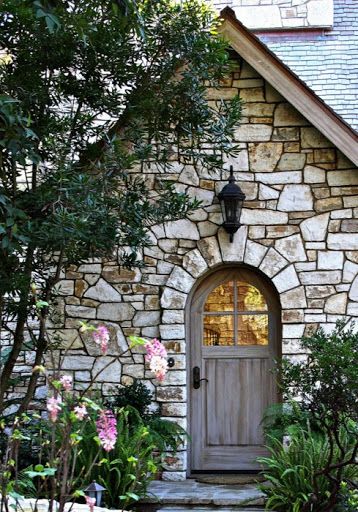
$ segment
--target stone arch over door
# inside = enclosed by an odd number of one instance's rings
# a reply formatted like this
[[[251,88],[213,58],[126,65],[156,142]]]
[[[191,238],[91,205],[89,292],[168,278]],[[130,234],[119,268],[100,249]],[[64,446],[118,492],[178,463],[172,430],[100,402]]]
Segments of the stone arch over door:
[[[271,282],[259,272],[246,265],[222,265],[204,276],[196,285],[190,295],[186,310],[187,324],[187,354],[189,359],[187,380],[189,404],[188,415],[191,439],[189,471],[234,471],[260,469],[255,458],[266,454],[263,443],[261,419],[264,411],[269,404],[279,400],[275,379],[271,372],[275,359],[281,355],[280,317],[280,306],[277,293]]]

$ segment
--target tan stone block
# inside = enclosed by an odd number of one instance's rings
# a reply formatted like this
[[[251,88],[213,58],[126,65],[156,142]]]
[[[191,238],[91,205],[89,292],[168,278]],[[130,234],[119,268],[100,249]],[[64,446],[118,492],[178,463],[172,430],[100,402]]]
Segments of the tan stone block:
[[[343,186],[341,187],[332,187],[331,190],[332,196],[351,196],[358,195],[358,186]]]
[[[293,106],[288,103],[282,103],[277,106],[275,111],[274,120],[274,126],[277,127],[293,126],[295,127],[302,126],[306,126],[310,124]]]
[[[344,197],[343,200],[344,207],[347,208],[353,207],[354,208],[358,207],[358,195],[356,196],[348,197]]]
[[[274,108],[274,105],[265,103],[247,103],[243,105],[242,114],[245,116],[253,116],[262,118],[263,117],[268,117],[272,116]]]
[[[277,169],[285,171],[298,170],[303,169],[305,162],[306,158],[306,154],[296,153],[286,153],[281,156]]]
[[[294,234],[299,232],[299,228],[297,226],[287,225],[285,226],[271,226],[267,227],[266,232],[266,237],[269,238],[278,238],[287,237]]]
[[[272,125],[254,124],[242,124],[234,131],[234,137],[236,141],[243,142],[269,141],[271,137],[272,129]]]
[[[316,286],[307,286],[306,289],[306,293],[308,298],[323,298],[328,297],[335,293],[335,289],[333,286],[329,285],[318,285]]]
[[[296,153],[300,151],[300,147],[299,143],[293,142],[287,142],[285,143],[284,144],[284,150],[285,152]]]
[[[240,97],[245,103],[256,102],[264,102],[265,100],[264,95],[264,91],[263,87],[256,87],[254,88],[240,89],[239,92]]]
[[[259,88],[263,87],[264,83],[263,79],[261,78],[256,78],[254,79],[244,79],[234,80],[233,83],[233,87],[240,88],[238,89],[253,88]],[[242,114],[246,115],[248,114],[244,113]]]
[[[321,212],[326,212],[342,208],[342,198],[340,197],[332,197],[330,198],[322,199],[315,201],[315,207],[316,211]]]
[[[311,184],[320,183],[324,183],[326,179],[326,172],[325,170],[315,166],[307,165],[306,165],[304,169],[304,179],[305,183],[313,183]],[[314,190],[320,190],[321,188],[317,189]],[[327,190],[328,192],[328,187]]]
[[[283,310],[282,313],[282,322],[291,323],[303,322],[304,320],[304,315],[303,310],[297,309],[290,310],[292,309],[288,310]]]
[[[332,233],[332,232],[336,233],[340,231],[341,221],[339,220],[333,220],[329,222],[328,231]]]
[[[299,140],[300,136],[300,132],[298,128],[294,127],[287,127],[285,128],[274,128],[272,136],[272,140],[277,141],[294,141]],[[294,148],[296,152],[299,152],[300,148],[300,146],[298,142],[295,144],[291,143],[290,146],[287,142],[287,146]],[[286,143],[285,145],[285,152],[286,150]]]
[[[346,254],[347,258],[355,263],[357,263],[358,265],[358,251],[347,251]]]
[[[274,169],[281,156],[283,148],[283,143],[268,142],[264,143],[249,144],[249,157],[250,167],[251,171],[256,172],[272,172]]]
[[[327,313],[338,315],[342,314],[343,316],[346,312],[347,300],[347,293],[340,293],[332,296],[328,298],[325,305],[324,310]]]
[[[314,127],[302,127],[301,130],[301,144],[302,148],[328,148],[332,147],[332,143]]]
[[[266,81],[265,82],[265,91],[266,101],[269,103],[279,103],[286,100],[285,99],[281,94],[275,89]]]
[[[336,150],[332,148],[333,149],[315,149],[314,152],[314,159],[315,163],[334,163],[336,160]]]
[[[238,95],[238,91],[236,88],[222,87],[217,89],[215,88],[207,88],[206,94],[208,99],[211,100],[229,100],[234,98]]]

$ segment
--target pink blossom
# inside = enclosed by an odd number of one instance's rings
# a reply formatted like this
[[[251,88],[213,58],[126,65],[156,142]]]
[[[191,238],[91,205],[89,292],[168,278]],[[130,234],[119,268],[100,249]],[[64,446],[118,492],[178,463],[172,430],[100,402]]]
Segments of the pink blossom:
[[[85,404],[80,404],[80,405],[75,407],[74,410],[75,415],[78,420],[81,421],[85,418],[88,414]]]
[[[60,382],[65,391],[70,391],[72,388],[73,383],[72,376],[68,375],[64,375],[60,378]]]
[[[51,397],[47,399],[47,410],[48,410],[50,414],[50,418],[52,422],[56,422],[58,417],[58,413],[61,409],[61,404],[62,402],[60,397]]]
[[[85,497],[86,501],[86,504],[89,506],[90,512],[93,512],[95,504],[96,504],[96,499],[92,497],[87,496]]]
[[[145,358],[149,365],[151,370],[159,381],[163,381],[167,372],[168,368],[167,361],[167,352],[164,346],[158,339],[155,338],[151,341],[147,341],[145,344],[145,348],[147,353]]]
[[[145,345],[146,353],[147,351],[146,360],[149,361],[154,356],[158,356],[164,358],[168,357],[167,356],[167,352],[164,346],[158,339],[155,338],[151,341],[147,341]]]
[[[101,410],[99,418],[96,423],[97,430],[100,442],[105,451],[110,452],[114,447],[116,442],[117,436],[117,422],[114,416],[112,411],[108,410]]]
[[[167,360],[162,357],[156,355],[151,358],[149,363],[150,369],[156,376],[157,380],[162,381],[164,380],[166,374],[168,369],[168,365]]]
[[[93,340],[94,340],[96,344],[100,345],[101,350],[103,355],[107,354],[108,345],[110,337],[108,329],[104,325],[100,325],[97,329],[93,331]]]

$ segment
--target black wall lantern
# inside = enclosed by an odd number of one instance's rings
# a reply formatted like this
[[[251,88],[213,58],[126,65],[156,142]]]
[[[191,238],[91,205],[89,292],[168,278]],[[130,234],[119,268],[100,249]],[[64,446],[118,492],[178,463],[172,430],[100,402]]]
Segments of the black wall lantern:
[[[230,172],[229,183],[225,185],[218,195],[224,220],[223,225],[224,229],[230,234],[230,242],[233,242],[234,233],[241,227],[240,219],[243,203],[246,197],[240,188],[235,182],[233,171],[233,166],[230,166]]]

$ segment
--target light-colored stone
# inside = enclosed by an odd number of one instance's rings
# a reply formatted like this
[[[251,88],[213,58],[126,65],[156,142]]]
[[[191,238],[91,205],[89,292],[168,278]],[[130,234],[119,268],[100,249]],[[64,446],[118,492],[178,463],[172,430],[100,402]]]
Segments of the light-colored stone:
[[[178,291],[170,288],[165,288],[161,298],[161,307],[168,309],[184,309],[187,297],[187,294]]]
[[[198,186],[199,184],[199,178],[196,171],[194,167],[190,166],[185,166],[182,171],[179,177],[178,181],[182,183],[194,186]]]
[[[135,309],[128,303],[101,303],[97,309],[97,319],[115,321],[122,321],[131,320],[135,313]]]
[[[176,221],[168,222],[165,225],[165,229],[167,238],[174,239],[181,238],[191,240],[199,240],[200,236],[197,227],[195,223],[187,219],[181,219]]]
[[[307,120],[291,105],[287,103],[281,103],[276,107],[274,119],[274,127],[299,126],[306,126],[309,124]]]
[[[93,369],[92,375],[96,382],[109,382],[113,383],[120,384],[121,380],[121,374],[122,370],[121,363],[117,360],[112,357],[103,356],[98,358],[97,358],[94,364]]]
[[[211,205],[213,201],[214,197],[214,192],[210,190],[203,189],[198,187],[189,187],[187,191],[187,195],[192,198],[194,199],[194,198],[200,201],[202,207],[205,206]]]
[[[267,253],[262,262],[259,268],[265,274],[270,277],[272,277],[275,275],[283,268],[288,264],[288,261],[279,254],[274,248],[270,248]]]
[[[159,325],[160,323],[160,311],[156,311],[150,310],[152,311],[145,310],[147,311],[140,311],[136,313],[132,321],[134,327],[143,327],[148,326]]]
[[[287,171],[298,170],[303,169],[305,163],[306,157],[306,155],[301,153],[286,153],[281,156],[277,169],[280,170]]]
[[[205,222],[200,222],[198,223],[198,227],[201,239],[202,238],[212,236],[216,234],[218,230],[218,226],[212,222],[208,221],[203,221]]]
[[[185,255],[183,259],[183,267],[195,278],[196,278],[203,274],[207,270],[208,266],[205,260],[198,249],[194,249]]]
[[[55,288],[55,293],[62,296],[69,296],[74,294],[74,281],[72,280],[61,280]]]
[[[213,266],[222,262],[219,246],[216,237],[210,237],[202,239],[198,242],[198,247],[203,257],[207,263],[209,267]]]
[[[184,314],[183,310],[164,310],[162,316],[162,323],[165,324],[177,324],[184,323]]]
[[[282,28],[281,18],[279,7],[275,5],[262,6],[259,8],[252,8],[252,6],[237,6],[234,8],[236,16],[247,28],[264,29]]]
[[[96,358],[82,354],[76,355],[72,353],[68,353],[63,359],[62,368],[64,370],[87,370],[91,369],[94,362]]]
[[[245,253],[244,262],[254,267],[258,267],[265,255],[268,249],[267,247],[252,241],[247,240]]]
[[[249,163],[248,152],[247,150],[243,150],[238,152],[239,153],[234,156],[228,156],[224,157],[224,159],[223,168],[229,170],[231,165],[233,166],[234,170],[238,169],[241,171],[249,171]]]
[[[295,288],[281,294],[280,296],[282,308],[287,309],[307,308],[307,304],[305,292],[305,288],[302,286]]]
[[[160,326],[160,333],[161,339],[166,340],[174,340],[181,339],[185,338],[185,332],[184,325],[182,324],[166,324]]]
[[[327,231],[329,219],[329,213],[325,213],[317,216],[312,217],[301,222],[300,226],[303,237],[305,241],[321,241],[325,239]]]
[[[329,270],[342,269],[343,267],[344,253],[337,251],[318,251],[318,269]]]
[[[358,250],[358,236],[353,234],[347,233],[329,233],[327,240],[327,245],[329,249],[338,250]]]
[[[358,264],[351,261],[347,260],[344,265],[343,270],[343,282],[346,283],[352,283],[358,272]]]
[[[116,290],[102,278],[100,278],[95,286],[89,288],[84,295],[85,298],[90,298],[102,302],[121,302],[122,300],[120,293]]]
[[[310,165],[306,165],[304,169],[304,182],[309,184],[324,183],[326,178],[326,170],[321,168]]]
[[[274,185],[286,184],[301,183],[302,179],[302,171],[286,171],[288,172],[280,171],[282,172],[264,173],[256,173],[256,180],[262,183]]]
[[[79,266],[78,271],[79,272],[83,273],[98,274],[101,272],[101,264],[97,263],[86,263]]]
[[[349,292],[349,299],[358,302],[358,276],[356,276],[353,282]]]
[[[77,305],[67,305],[66,308],[66,312],[67,316],[71,317],[89,319],[94,319],[96,316],[96,311],[94,308],[90,307],[83,306]]]
[[[281,293],[296,287],[300,285],[294,265],[293,264],[283,270],[277,275],[273,278],[273,282],[279,292]]]
[[[188,293],[191,289],[195,282],[195,279],[185,270],[180,267],[176,266],[173,270],[167,282],[167,286],[173,288],[182,292]]]
[[[247,236],[248,226],[241,226],[238,231],[234,235],[233,242],[230,242],[230,238],[228,233],[222,228],[218,231],[218,238],[222,256],[222,260],[225,262],[241,262],[243,261],[246,242]]]
[[[283,144],[278,142],[267,142],[265,143],[249,144],[249,152],[250,170],[254,172],[272,172],[275,168],[281,156],[283,148]]]
[[[304,248],[301,236],[302,235],[297,234],[284,238],[278,239],[275,243],[275,247],[281,254],[285,258],[290,262],[302,262],[307,260],[307,257]]]
[[[333,5],[333,0],[311,0],[307,2],[307,21],[310,26],[321,27],[333,27],[333,18],[334,14]]]
[[[342,314],[343,316],[346,312],[347,300],[347,293],[340,293],[332,296],[327,299],[325,305],[324,310],[326,313],[338,315]]]
[[[300,272],[300,279],[302,284],[310,285],[331,284],[337,284],[341,282],[341,278],[342,276],[340,271],[335,270],[333,271],[322,271]]]
[[[274,189],[274,188],[267,186],[263,184],[260,184],[259,189],[259,200],[267,200],[276,199],[279,197],[280,193],[279,191]]]
[[[304,333],[305,328],[305,324],[284,324],[282,333],[283,338],[292,339],[298,339],[302,337]]]
[[[287,213],[264,209],[249,209],[243,208],[242,212],[241,219],[242,224],[249,225],[266,225],[287,224],[288,220],[288,215]]]
[[[235,131],[234,135],[235,139],[240,142],[256,142],[269,141],[271,137],[272,131],[272,125],[256,124],[241,124]]]
[[[280,196],[277,208],[282,211],[308,211],[313,209],[313,198],[312,194],[311,189],[308,185],[290,185],[285,185],[285,186]]]

